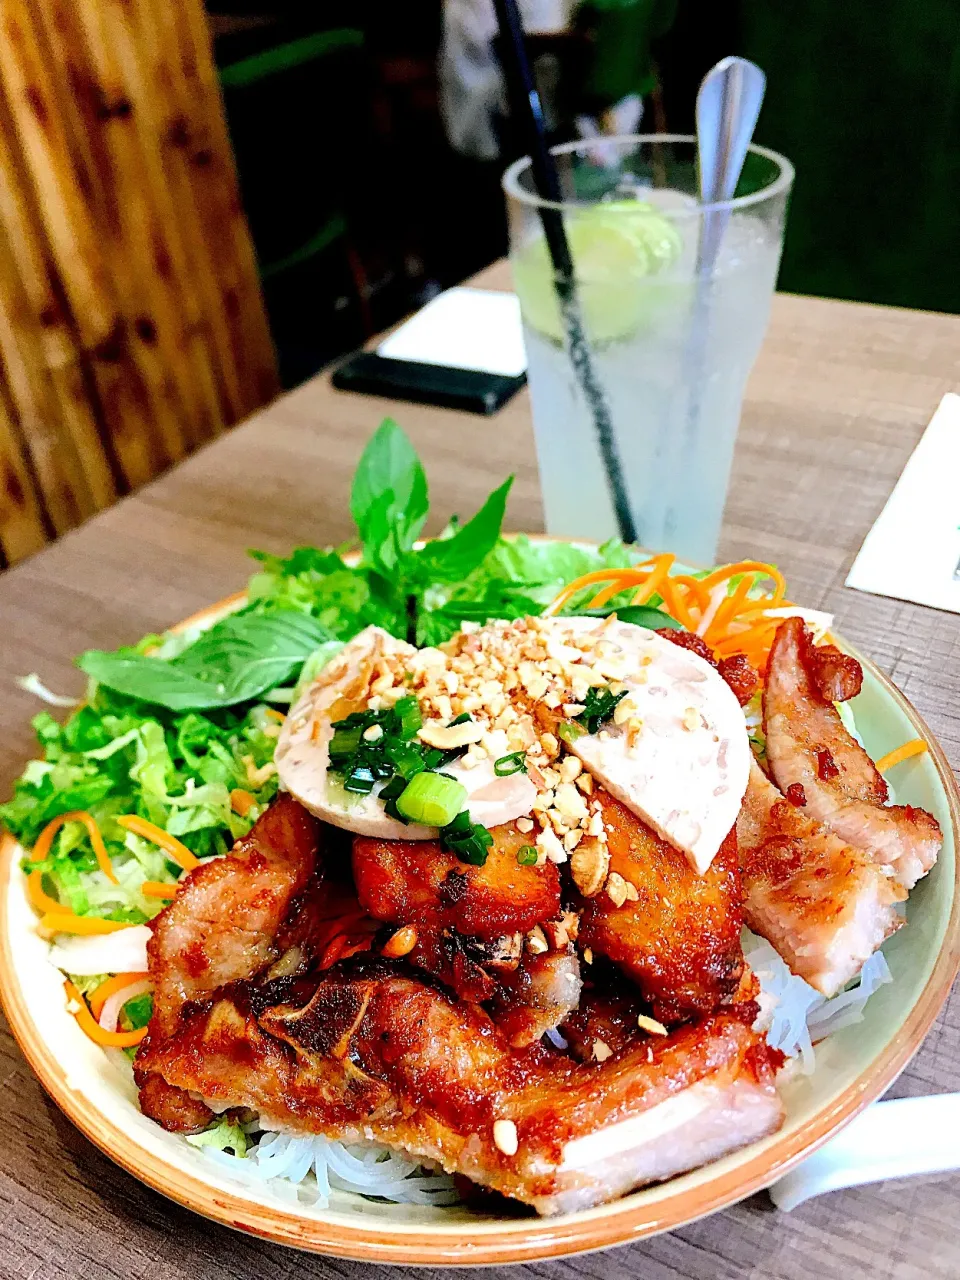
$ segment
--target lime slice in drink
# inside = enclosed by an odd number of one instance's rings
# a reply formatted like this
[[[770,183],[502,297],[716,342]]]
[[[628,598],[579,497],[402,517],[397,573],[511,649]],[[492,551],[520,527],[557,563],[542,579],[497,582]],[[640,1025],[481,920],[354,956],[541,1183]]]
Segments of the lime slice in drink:
[[[565,222],[586,333],[592,343],[603,343],[627,336],[651,318],[651,295],[643,282],[677,260],[683,244],[675,226],[645,201],[622,200],[600,204],[569,215]],[[525,319],[530,326],[557,341],[562,341],[562,322],[553,280],[553,270],[545,239],[540,235],[515,254],[513,266],[516,289]]]
[[[595,212],[605,220],[615,221],[618,230],[629,235],[638,248],[646,254],[651,264],[650,271],[657,271],[674,263],[679,257],[682,250],[682,241],[676,226],[647,202],[635,200],[619,200],[604,203],[596,207]]]

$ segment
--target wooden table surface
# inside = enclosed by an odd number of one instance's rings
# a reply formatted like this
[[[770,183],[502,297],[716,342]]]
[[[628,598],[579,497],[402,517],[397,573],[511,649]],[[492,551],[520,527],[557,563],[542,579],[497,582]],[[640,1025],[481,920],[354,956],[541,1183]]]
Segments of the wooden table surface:
[[[432,528],[453,511],[470,512],[507,472],[517,474],[506,527],[536,530],[542,527],[528,405],[524,394],[492,420],[335,392],[321,376],[281,400],[174,471],[0,578],[0,792],[5,793],[33,749],[28,723],[38,704],[12,684],[15,675],[36,670],[56,690],[80,690],[82,681],[70,658],[85,647],[113,647],[163,627],[243,585],[250,568],[245,550],[338,541],[348,534],[347,486],[364,442],[387,411],[400,419],[426,460],[436,515]],[[720,553],[774,560],[785,570],[793,599],[835,612],[840,630],[889,672],[939,736],[955,768],[960,764],[960,621],[956,616],[845,590],[842,584],[849,565],[943,393],[960,386],[960,318],[779,295],[767,339],[749,386]],[[82,1277],[86,1280],[291,1280],[319,1276],[368,1277],[378,1268],[298,1254],[233,1234],[162,1200],[103,1158],[46,1099],[4,1026],[0,1038],[0,1201],[0,1276],[28,1280]],[[917,1280],[960,1276],[960,1178],[945,1176],[834,1193],[784,1216],[763,1195],[688,1228],[608,1253],[522,1268],[537,1276],[662,1280],[851,1280]],[[956,991],[933,1031],[892,1092],[899,1095],[960,1089],[960,999]],[[498,265],[480,283],[504,285],[505,269]]]

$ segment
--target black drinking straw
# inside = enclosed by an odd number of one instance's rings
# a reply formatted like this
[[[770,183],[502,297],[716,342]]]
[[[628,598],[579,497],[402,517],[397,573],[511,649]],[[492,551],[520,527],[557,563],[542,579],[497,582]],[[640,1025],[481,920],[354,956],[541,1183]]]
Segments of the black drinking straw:
[[[595,371],[583,325],[575,285],[573,264],[560,210],[562,197],[557,169],[546,143],[542,109],[526,55],[523,31],[516,0],[494,0],[502,42],[504,63],[513,117],[521,127],[530,156],[534,186],[541,200],[551,203],[538,206],[538,210],[554,271],[554,280],[569,357],[591,414],[621,537],[625,543],[636,543],[637,534],[628,500],[621,462],[608,406]]]

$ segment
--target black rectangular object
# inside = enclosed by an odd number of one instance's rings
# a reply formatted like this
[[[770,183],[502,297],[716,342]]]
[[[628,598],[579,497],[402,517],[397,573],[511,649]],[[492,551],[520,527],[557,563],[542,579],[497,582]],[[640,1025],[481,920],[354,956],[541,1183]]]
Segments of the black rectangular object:
[[[485,415],[493,414],[526,383],[525,373],[516,377],[384,357],[374,353],[360,352],[353,355],[337,368],[332,376],[332,384],[339,389],[428,404]]]

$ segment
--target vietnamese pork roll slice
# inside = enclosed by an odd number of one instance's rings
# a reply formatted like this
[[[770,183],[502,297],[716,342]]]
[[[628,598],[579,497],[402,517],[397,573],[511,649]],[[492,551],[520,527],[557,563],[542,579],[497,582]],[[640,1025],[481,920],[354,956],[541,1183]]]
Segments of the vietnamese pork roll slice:
[[[612,720],[597,731],[570,738],[569,746],[604,787],[685,856],[698,874],[706,871],[734,824],[747,784],[751,751],[738,698],[715,668],[696,653],[680,647],[653,631],[612,618],[599,626],[590,618],[554,618],[558,633],[574,641],[596,632],[593,667],[626,694],[617,706]]]
[[[336,826],[363,836],[381,839],[431,840],[437,837],[437,828],[416,822],[405,822],[389,816],[380,797],[382,780],[366,795],[347,792],[339,775],[330,770],[330,746],[337,722],[377,704],[376,682],[410,661],[419,651],[373,625],[356,635],[324,668],[291,709],[278,740],[275,759],[281,784],[315,815]],[[530,813],[537,790],[524,772],[498,777],[492,758],[468,767],[459,759],[442,768],[466,789],[465,807],[473,821],[489,828]],[[449,726],[449,733],[466,729],[472,726]]]

